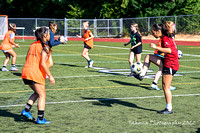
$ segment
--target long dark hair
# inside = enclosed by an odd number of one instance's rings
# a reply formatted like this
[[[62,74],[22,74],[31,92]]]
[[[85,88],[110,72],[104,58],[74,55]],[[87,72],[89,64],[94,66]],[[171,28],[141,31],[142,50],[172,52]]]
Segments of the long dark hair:
[[[48,29],[47,28],[43,26],[43,27],[37,29],[36,28],[35,35],[37,39],[37,41],[40,40],[42,44],[42,45],[44,48],[46,43],[43,39],[44,35],[48,33]]]
[[[159,31],[160,29],[163,35],[168,37],[172,37],[172,35],[169,31],[164,24],[154,24],[152,27],[153,32],[154,31]]]

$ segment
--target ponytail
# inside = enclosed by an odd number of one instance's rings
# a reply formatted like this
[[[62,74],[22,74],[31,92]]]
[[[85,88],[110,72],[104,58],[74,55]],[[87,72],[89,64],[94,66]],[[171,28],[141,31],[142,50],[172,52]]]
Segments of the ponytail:
[[[37,39],[37,42],[39,39],[41,43],[44,51],[48,54],[50,50],[50,48],[47,44],[46,46],[46,43],[43,39],[44,35],[46,35],[47,34],[49,30],[45,27],[44,26],[40,28],[35,31],[35,35]]]
[[[44,35],[48,33],[48,29],[46,27],[42,27],[37,29],[36,28],[35,35],[38,41],[39,40],[40,40],[42,44],[43,47],[45,47],[46,43],[43,39]]]

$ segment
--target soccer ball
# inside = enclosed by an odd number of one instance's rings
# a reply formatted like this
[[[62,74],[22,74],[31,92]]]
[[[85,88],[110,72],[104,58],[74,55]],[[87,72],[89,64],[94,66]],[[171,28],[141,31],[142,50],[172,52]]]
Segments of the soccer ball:
[[[139,62],[135,62],[131,67],[131,72],[135,73],[136,74],[140,74],[142,72],[143,64]]]
[[[68,40],[67,37],[67,36],[61,36],[60,39],[61,42],[63,42],[63,39],[66,44]]]
[[[182,58],[183,54],[182,51],[178,50],[178,57],[179,59]]]

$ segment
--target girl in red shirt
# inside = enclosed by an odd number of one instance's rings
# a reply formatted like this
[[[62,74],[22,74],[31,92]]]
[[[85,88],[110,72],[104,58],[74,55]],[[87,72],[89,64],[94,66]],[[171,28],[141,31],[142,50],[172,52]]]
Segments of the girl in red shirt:
[[[152,33],[155,38],[161,38],[161,47],[159,46],[157,46],[153,43],[150,44],[150,45],[153,49],[157,50],[162,53],[164,53],[164,59],[158,58],[158,56],[152,55],[151,58],[145,58],[144,65],[144,69],[147,70],[150,64],[150,62],[148,61],[155,62],[155,64],[159,66],[159,65],[163,64],[162,69],[162,75],[163,73],[162,80],[162,85],[164,92],[166,100],[166,107],[164,110],[158,111],[158,113],[165,114],[169,114],[173,113],[172,108],[172,94],[170,88],[171,83],[173,78],[173,75],[178,71],[179,67],[178,53],[177,52],[176,45],[173,38],[172,39],[173,35],[168,31],[170,31],[167,27],[166,25],[160,24],[154,24],[152,27]],[[144,73],[143,75],[144,70],[141,74],[135,75],[135,78],[142,80],[144,75]]]
[[[89,56],[89,50],[93,48],[93,39],[94,37],[92,33],[88,28],[89,22],[87,21],[85,22],[83,22],[83,36],[76,35],[76,37],[81,38],[83,38],[84,44],[84,48],[82,52],[82,56],[87,60],[88,64],[88,68],[91,68],[94,62],[94,61],[91,60]]]
[[[157,85],[157,83],[159,79],[162,74],[163,67],[163,63],[162,61],[164,57],[164,53],[161,52],[156,49],[155,50],[154,55],[151,54],[147,55],[146,55],[145,59],[144,64],[147,64],[143,66],[143,70],[141,74],[139,75],[144,76],[145,76],[145,75],[147,71],[150,66],[150,64],[151,62],[158,66],[159,68],[160,69],[156,72],[154,80],[152,83],[151,87],[156,90],[160,90]],[[166,21],[165,24],[166,27],[169,32],[174,36],[175,27],[173,22],[171,21]],[[160,38],[157,47],[161,47],[162,38]],[[176,88],[177,87],[170,86],[170,90],[175,90]]]
[[[160,24],[154,24],[152,27],[152,33],[155,38],[159,38],[159,36],[162,40],[161,43],[161,47],[159,47],[152,43],[150,44],[151,48],[156,49],[161,52],[165,53],[164,58],[163,64],[162,79],[162,85],[164,92],[166,100],[166,107],[164,110],[158,111],[158,113],[163,114],[169,114],[173,113],[172,108],[172,94],[170,88],[171,83],[173,78],[173,75],[178,71],[179,67],[179,63],[177,50],[176,45],[172,37],[173,37],[172,35],[167,28],[166,25]]]

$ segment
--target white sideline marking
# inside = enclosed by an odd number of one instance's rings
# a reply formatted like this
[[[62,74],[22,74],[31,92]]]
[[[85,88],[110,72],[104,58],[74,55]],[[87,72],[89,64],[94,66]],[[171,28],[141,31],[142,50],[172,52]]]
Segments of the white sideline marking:
[[[107,75],[91,75],[77,76],[70,76],[56,77],[53,78],[79,78],[92,77],[96,77],[111,76],[115,76],[113,75],[109,75],[111,74]],[[180,73],[180,74],[193,73],[200,73],[200,71],[189,71],[185,72],[177,72],[176,76],[177,75]],[[0,81],[4,81],[9,80],[7,81],[19,80],[23,80],[20,78],[16,78],[10,79],[12,78],[8,79],[0,79]],[[102,68],[97,68],[97,70],[100,69]],[[129,72],[124,72],[127,73],[131,73]],[[113,70],[115,70],[114,68]],[[128,68],[127,70],[129,70]],[[94,68],[95,70],[95,67]]]
[[[91,77],[95,77],[108,76],[113,76],[111,75],[85,75],[83,76],[70,76],[56,77],[53,78],[80,78]],[[16,78],[14,79],[0,79],[0,81],[2,81],[9,80],[7,81],[14,80],[23,80],[20,78]]]
[[[140,99],[146,99],[155,98],[159,98],[164,97],[163,95],[161,96],[153,96],[137,97],[133,97],[117,98],[111,98],[99,99],[83,100],[66,101],[54,102],[46,102],[46,104],[53,104],[68,103],[74,103],[89,102],[93,102],[97,101],[95,102],[102,101],[112,101],[117,100],[115,101],[120,100],[125,100]],[[25,106],[25,104],[18,104],[16,105],[10,105],[0,106],[0,108],[15,107]],[[189,96],[200,96],[200,94],[182,94],[178,95],[173,95],[173,97]],[[33,104],[36,105],[38,104]]]

